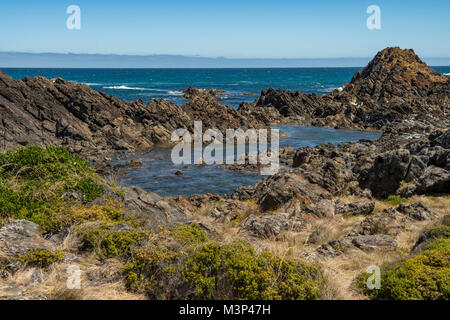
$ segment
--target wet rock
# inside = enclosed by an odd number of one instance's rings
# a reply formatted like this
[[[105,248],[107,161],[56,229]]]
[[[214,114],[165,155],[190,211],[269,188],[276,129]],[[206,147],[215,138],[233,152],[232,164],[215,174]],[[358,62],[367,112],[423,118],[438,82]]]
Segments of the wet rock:
[[[180,171],[176,171],[175,174],[177,176],[183,176],[183,173]]]
[[[125,169],[134,169],[141,168],[143,164],[141,160],[137,159],[132,159],[122,164],[118,164],[113,166],[113,171],[117,171]]]
[[[224,92],[225,91],[214,89],[201,89],[190,87],[186,89],[180,91],[184,93],[183,97],[186,99],[193,100],[191,99],[197,98],[210,99],[216,101],[221,101],[221,98],[217,97],[217,94],[223,94]]]

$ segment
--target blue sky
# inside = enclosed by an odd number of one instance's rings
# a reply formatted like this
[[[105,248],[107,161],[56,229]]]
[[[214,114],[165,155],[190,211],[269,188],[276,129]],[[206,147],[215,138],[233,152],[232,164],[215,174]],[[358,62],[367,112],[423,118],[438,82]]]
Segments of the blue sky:
[[[240,0],[217,1],[213,0],[137,0],[133,1],[73,0],[44,0],[39,1],[19,0],[0,3],[0,51],[78,53],[135,54],[168,54],[197,55],[209,57],[250,58],[319,58],[342,57],[370,57],[383,48],[394,45],[406,48],[413,48],[421,57],[450,57],[450,1],[352,0],[307,0]],[[66,25],[66,8],[73,4],[81,6],[81,30],[67,30]],[[370,30],[366,29],[367,7],[374,4],[381,8],[382,30]]]

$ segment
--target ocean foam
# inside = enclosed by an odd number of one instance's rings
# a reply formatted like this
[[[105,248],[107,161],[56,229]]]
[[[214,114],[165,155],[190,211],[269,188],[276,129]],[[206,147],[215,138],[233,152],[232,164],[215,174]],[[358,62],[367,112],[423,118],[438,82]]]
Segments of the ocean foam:
[[[130,87],[123,85],[119,85],[121,86],[111,86],[103,87],[104,89],[121,90],[154,90],[149,88],[135,87]]]
[[[445,73],[442,75],[446,76],[450,76],[450,73]]]
[[[102,88],[104,89],[117,90],[128,90],[147,91],[161,92],[164,94],[162,95],[167,95],[178,96],[183,95],[183,93],[179,91],[175,90],[169,90],[154,88],[134,87],[132,87],[124,85],[119,85],[121,86],[106,86]]]
[[[177,95],[175,96],[183,95],[183,93],[179,91],[173,91],[169,90],[168,93],[170,95]]]

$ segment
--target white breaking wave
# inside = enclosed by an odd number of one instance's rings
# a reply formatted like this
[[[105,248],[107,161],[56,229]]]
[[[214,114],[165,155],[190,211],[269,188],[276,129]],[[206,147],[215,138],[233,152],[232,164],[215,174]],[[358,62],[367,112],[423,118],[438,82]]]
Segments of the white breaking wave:
[[[179,91],[170,91],[169,89],[168,94],[171,95],[183,95],[183,93]]]
[[[442,75],[449,76],[450,76],[450,73],[445,73]]]
[[[121,86],[111,86],[103,87],[104,89],[121,90],[153,90],[155,89],[148,88],[134,87],[130,87],[123,85],[119,85]]]

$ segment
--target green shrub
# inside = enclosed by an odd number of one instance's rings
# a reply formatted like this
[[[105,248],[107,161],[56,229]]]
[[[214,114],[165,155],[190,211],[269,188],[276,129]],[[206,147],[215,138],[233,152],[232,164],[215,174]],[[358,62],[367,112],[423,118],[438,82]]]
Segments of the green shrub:
[[[62,251],[58,250],[53,251],[45,249],[35,249],[30,251],[24,255],[19,255],[18,258],[19,261],[26,266],[35,266],[45,268],[49,266],[53,263],[63,261],[64,259],[64,254]]]
[[[248,245],[240,241],[225,245],[212,242],[198,226],[192,225],[178,228],[163,232],[157,236],[146,246],[133,249],[131,258],[124,269],[127,281],[127,286],[132,290],[144,292],[152,299],[319,299],[322,287],[325,283],[321,270],[316,266],[279,258],[268,252],[258,254]]]
[[[320,288],[323,278],[320,269],[316,266],[277,257],[269,252],[258,254],[248,245],[240,241],[227,245],[221,245],[214,243],[206,244],[189,259],[184,266],[182,273],[185,281],[194,287],[198,298],[203,299],[244,299],[255,300],[290,299],[295,300],[316,299],[320,298]]]
[[[395,264],[383,266],[381,276],[381,288],[370,290],[366,287],[366,281],[370,275],[366,274],[362,274],[357,277],[356,282],[357,286],[363,290],[371,299],[413,300],[448,300],[450,296],[450,243],[449,239],[438,239],[427,246],[425,251],[412,257]]]
[[[184,293],[187,288],[181,275],[181,271],[184,263],[197,247],[210,240],[203,229],[195,225],[185,225],[180,227],[165,229],[154,235],[150,242],[143,246],[132,250],[131,256],[124,268],[124,272],[127,286],[130,290],[143,292],[153,299],[177,299],[185,297]]]
[[[131,248],[139,242],[143,240],[148,236],[147,232],[142,230],[133,228],[128,225],[128,227],[124,229],[116,228],[122,224],[120,223],[110,223],[103,221],[83,224],[75,228],[82,242],[81,250],[94,250],[100,259],[110,258],[118,256],[126,257],[130,254]]]
[[[386,199],[383,201],[392,205],[399,205],[404,203],[408,200],[398,195],[391,195]]]
[[[450,239],[448,238],[440,238],[432,242],[425,247],[425,250],[445,250],[445,248],[450,248]]]
[[[450,238],[450,226],[441,225],[433,228],[428,231],[430,237],[434,239],[437,239],[442,238],[446,239]]]
[[[82,178],[78,183],[75,188],[82,191],[84,195],[83,201],[87,203],[92,201],[97,198],[100,197],[104,190],[105,189],[101,186],[96,184],[92,178]]]

